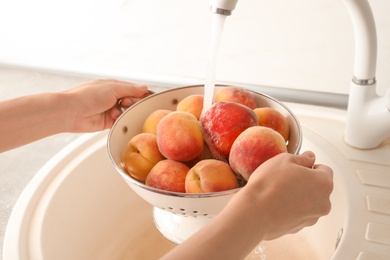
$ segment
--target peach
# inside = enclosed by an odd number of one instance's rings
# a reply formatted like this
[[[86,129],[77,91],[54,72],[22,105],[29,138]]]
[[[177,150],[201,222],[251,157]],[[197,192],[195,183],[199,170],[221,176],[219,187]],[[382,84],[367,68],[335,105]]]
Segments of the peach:
[[[183,163],[172,160],[167,159],[159,162],[152,168],[146,179],[145,184],[158,189],[176,192],[185,192],[185,182],[186,176],[190,168]]]
[[[122,165],[125,171],[132,177],[137,180],[141,182],[145,181],[146,177],[155,164],[161,160],[165,159],[158,149],[157,140],[156,135],[149,133],[141,133],[131,138],[122,154]]]
[[[202,126],[204,139],[207,144],[214,159],[217,159],[227,161],[232,144],[239,134],[249,127],[257,125],[257,117],[253,110],[241,104],[233,102],[217,102],[201,116],[200,122]]]
[[[179,111],[188,112],[192,114],[199,120],[200,116],[202,112],[203,106],[203,95],[197,95],[196,94],[188,96],[180,101],[177,106],[176,110]]]
[[[156,134],[156,130],[158,122],[166,115],[171,112],[173,112],[170,110],[163,109],[159,109],[154,111],[145,119],[142,129],[142,132]]]
[[[281,153],[288,152],[284,138],[276,131],[270,128],[261,126],[255,126],[247,129],[240,134],[235,141],[232,146],[229,157],[229,162],[231,167],[235,173],[240,175],[247,181],[254,170],[267,160]]]
[[[214,102],[226,101],[235,102],[242,104],[250,108],[251,109],[255,109],[257,106],[256,100],[252,94],[247,90],[243,88],[239,87],[234,87],[230,86],[232,87],[226,87],[219,90],[215,93],[214,98]]]
[[[261,126],[269,127],[278,132],[282,135],[286,142],[288,140],[289,136],[289,124],[286,117],[280,112],[277,110],[273,108],[269,107],[261,107],[259,108],[255,108],[254,111],[256,114],[258,118],[258,125]]]
[[[235,174],[227,163],[219,160],[211,159],[207,159],[199,162],[188,171],[185,181],[185,189],[187,193],[200,193],[215,192],[233,189],[239,187],[238,180]]]
[[[190,161],[199,155],[203,151],[204,143],[202,132],[199,122],[195,116],[187,112],[177,111],[173,111],[162,118],[158,124],[156,129],[157,139],[157,143],[160,151],[166,158],[182,162]]]

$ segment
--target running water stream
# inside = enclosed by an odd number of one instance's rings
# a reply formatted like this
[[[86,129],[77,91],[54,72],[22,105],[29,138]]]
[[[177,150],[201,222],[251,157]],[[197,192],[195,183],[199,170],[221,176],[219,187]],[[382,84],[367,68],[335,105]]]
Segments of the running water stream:
[[[216,66],[217,57],[219,50],[223,29],[226,17],[225,15],[221,15],[216,13],[212,15],[212,19],[211,42],[209,55],[209,59],[206,76],[204,90],[204,99],[203,108],[202,115],[212,106],[213,96],[214,98]]]
[[[220,46],[225,20],[227,16],[214,13],[212,18],[211,41],[210,49],[209,54],[209,58],[206,75],[204,89],[204,100],[202,114],[203,114],[212,106],[215,88],[217,58]],[[255,259],[266,260],[265,247],[260,245],[247,257],[250,259]]]

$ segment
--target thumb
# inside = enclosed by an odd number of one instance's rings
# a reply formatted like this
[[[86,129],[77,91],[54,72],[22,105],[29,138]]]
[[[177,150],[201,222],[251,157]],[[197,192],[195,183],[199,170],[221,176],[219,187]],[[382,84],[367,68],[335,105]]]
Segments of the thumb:
[[[315,154],[311,151],[306,151],[300,155],[297,156],[297,164],[298,164],[305,167],[312,168],[315,162]]]

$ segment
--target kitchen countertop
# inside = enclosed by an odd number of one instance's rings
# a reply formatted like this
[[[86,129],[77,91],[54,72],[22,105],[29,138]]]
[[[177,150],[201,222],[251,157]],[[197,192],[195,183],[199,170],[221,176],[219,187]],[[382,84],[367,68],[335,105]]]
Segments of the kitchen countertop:
[[[203,82],[206,70],[210,37],[211,16],[208,9],[208,1],[176,0],[93,0],[77,1],[21,0],[21,1],[0,1],[0,100],[46,91],[60,91],[80,84],[97,77],[123,77],[127,79],[147,79],[154,82],[148,73],[171,77],[184,77],[187,84]],[[303,0],[298,3],[288,0],[265,1],[253,0],[240,0],[232,16],[226,20],[217,66],[217,80],[283,88],[347,94],[353,66],[353,39],[350,20],[341,0],[321,0],[317,1]],[[13,207],[22,191],[37,171],[56,153],[80,135],[74,134],[61,134],[0,154],[0,257],[2,257],[2,245],[5,228]],[[378,63],[377,68],[378,92],[382,95],[390,84],[390,16],[386,13],[390,8],[390,1],[384,0],[370,1],[376,18],[378,33]]]

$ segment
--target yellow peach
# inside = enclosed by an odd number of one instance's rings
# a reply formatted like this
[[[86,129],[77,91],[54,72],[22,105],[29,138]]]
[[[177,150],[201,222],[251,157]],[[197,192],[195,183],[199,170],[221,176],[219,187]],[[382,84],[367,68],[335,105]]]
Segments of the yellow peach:
[[[128,143],[122,155],[122,165],[125,171],[132,177],[137,180],[141,182],[145,181],[146,177],[155,164],[161,160],[165,159],[158,149],[157,140],[156,135],[149,133],[140,133],[132,138]]]
[[[199,162],[189,170],[186,177],[185,184],[185,189],[187,193],[200,193],[215,192],[233,189],[239,187],[238,180],[235,174],[227,163],[223,162],[219,160],[211,159],[207,159]]]
[[[188,112],[192,114],[199,120],[200,117],[202,112],[203,106],[203,95],[194,95],[196,94],[188,96],[180,101],[177,106],[176,110],[179,111]]]
[[[286,142],[288,140],[289,136],[289,124],[286,117],[280,112],[277,110],[273,108],[269,107],[261,107],[259,108],[255,108],[254,111],[258,118],[258,125],[261,126],[269,127],[278,132],[282,135]]]
[[[156,134],[156,130],[158,122],[166,115],[171,112],[173,111],[169,110],[163,109],[159,109],[154,111],[145,119],[142,129],[142,132]]]

